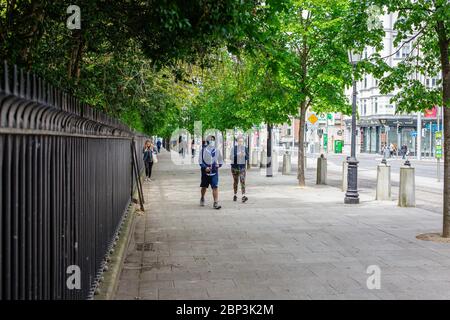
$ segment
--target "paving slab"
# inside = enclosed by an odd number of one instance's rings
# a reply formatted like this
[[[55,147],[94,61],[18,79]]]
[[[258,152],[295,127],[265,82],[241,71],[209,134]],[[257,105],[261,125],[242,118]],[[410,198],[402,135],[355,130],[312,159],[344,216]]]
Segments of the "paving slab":
[[[209,190],[205,207],[199,207],[199,169],[197,165],[176,166],[170,160],[170,154],[164,150],[154,168],[153,181],[144,183],[145,214],[136,218],[136,225],[120,275],[116,299],[381,299],[450,299],[450,245],[417,240],[416,236],[421,233],[439,232],[442,225],[441,215],[423,206],[419,208],[398,208],[395,201],[374,201],[372,192],[362,192],[360,205],[347,205],[343,203],[344,193],[334,186],[316,186],[314,180],[314,168],[308,168],[306,188],[298,188],[295,175],[267,177],[258,169],[252,168],[247,174],[247,203],[232,202],[232,179],[229,167],[225,165],[220,171],[220,194],[221,210],[212,210],[212,197]],[[378,266],[380,271],[380,289],[368,289],[369,266]]]

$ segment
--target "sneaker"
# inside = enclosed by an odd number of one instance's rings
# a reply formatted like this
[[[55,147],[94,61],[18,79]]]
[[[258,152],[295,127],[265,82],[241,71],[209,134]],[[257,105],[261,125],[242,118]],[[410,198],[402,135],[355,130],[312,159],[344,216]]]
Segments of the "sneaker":
[[[237,201],[237,196],[235,195],[234,194],[233,201]]]
[[[245,196],[242,197],[242,202],[244,203],[249,199]]]
[[[205,206],[205,201],[202,197],[200,200],[200,206],[203,206],[201,207]]]
[[[221,206],[216,202],[214,202],[213,208],[219,210],[217,209],[221,209]]]

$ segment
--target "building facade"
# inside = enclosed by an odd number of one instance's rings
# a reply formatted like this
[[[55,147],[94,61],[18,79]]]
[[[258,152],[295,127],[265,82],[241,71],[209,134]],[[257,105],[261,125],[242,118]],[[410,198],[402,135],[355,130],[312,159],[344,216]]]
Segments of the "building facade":
[[[357,147],[359,152],[368,153],[381,153],[384,146],[391,145],[398,149],[405,144],[412,155],[418,155],[418,144],[420,147],[422,156],[433,156],[435,147],[434,134],[442,125],[438,121],[441,109],[435,106],[424,106],[424,108],[429,107],[427,111],[413,114],[397,113],[396,106],[390,102],[395,93],[385,94],[380,93],[378,80],[371,75],[365,75],[357,84],[357,110],[358,114]],[[410,54],[418,54],[412,50],[413,41],[400,44],[395,47],[394,42],[396,34],[394,27],[396,19],[396,14],[387,14],[381,17],[385,33],[383,41],[384,47],[382,52],[378,52],[390,66],[395,66]],[[438,86],[439,75],[427,77],[420,77],[419,80],[428,87],[434,87]],[[346,128],[345,141],[346,148],[350,146],[351,128],[351,117],[346,116],[344,120]],[[374,48],[366,48],[363,53],[363,59],[375,53]],[[347,93],[350,102],[352,98],[351,87]]]

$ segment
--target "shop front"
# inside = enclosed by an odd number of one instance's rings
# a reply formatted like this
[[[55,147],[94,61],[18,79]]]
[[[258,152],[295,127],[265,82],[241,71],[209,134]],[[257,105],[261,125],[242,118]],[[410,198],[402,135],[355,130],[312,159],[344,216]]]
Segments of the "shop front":
[[[367,119],[360,121],[361,143],[361,152],[366,153],[382,153],[384,146],[393,146],[395,150],[399,151],[402,146],[406,145],[408,151],[411,156],[416,156],[418,152],[417,149],[418,134],[421,134],[421,150],[422,156],[434,157],[435,143],[434,135],[438,128],[437,122],[436,118],[426,117],[422,119],[422,128],[421,133],[417,132],[417,116],[402,116]]]

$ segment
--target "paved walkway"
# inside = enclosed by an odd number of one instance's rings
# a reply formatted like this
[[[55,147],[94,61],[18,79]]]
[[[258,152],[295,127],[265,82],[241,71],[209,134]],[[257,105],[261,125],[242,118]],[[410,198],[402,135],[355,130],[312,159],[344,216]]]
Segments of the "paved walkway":
[[[232,201],[231,175],[228,168],[222,169],[220,180],[222,210],[212,210],[211,194],[208,195],[206,208],[199,207],[199,171],[196,165],[182,167],[173,165],[170,161],[169,155],[166,151],[154,167],[154,182],[145,182],[146,215],[137,216],[134,233],[120,277],[116,299],[393,299],[450,299],[450,244],[441,244],[417,240],[416,234],[441,231],[442,219],[440,214],[416,208],[412,209],[398,208],[394,201],[376,202],[371,195],[363,192],[361,205],[343,205],[344,194],[337,188],[326,186],[315,186],[313,169],[308,172],[308,188],[297,188],[295,175],[266,178],[255,169],[248,172],[247,184],[249,201],[244,204]],[[366,283],[369,276],[366,272],[369,265],[378,265],[381,271],[381,289],[368,290]]]

